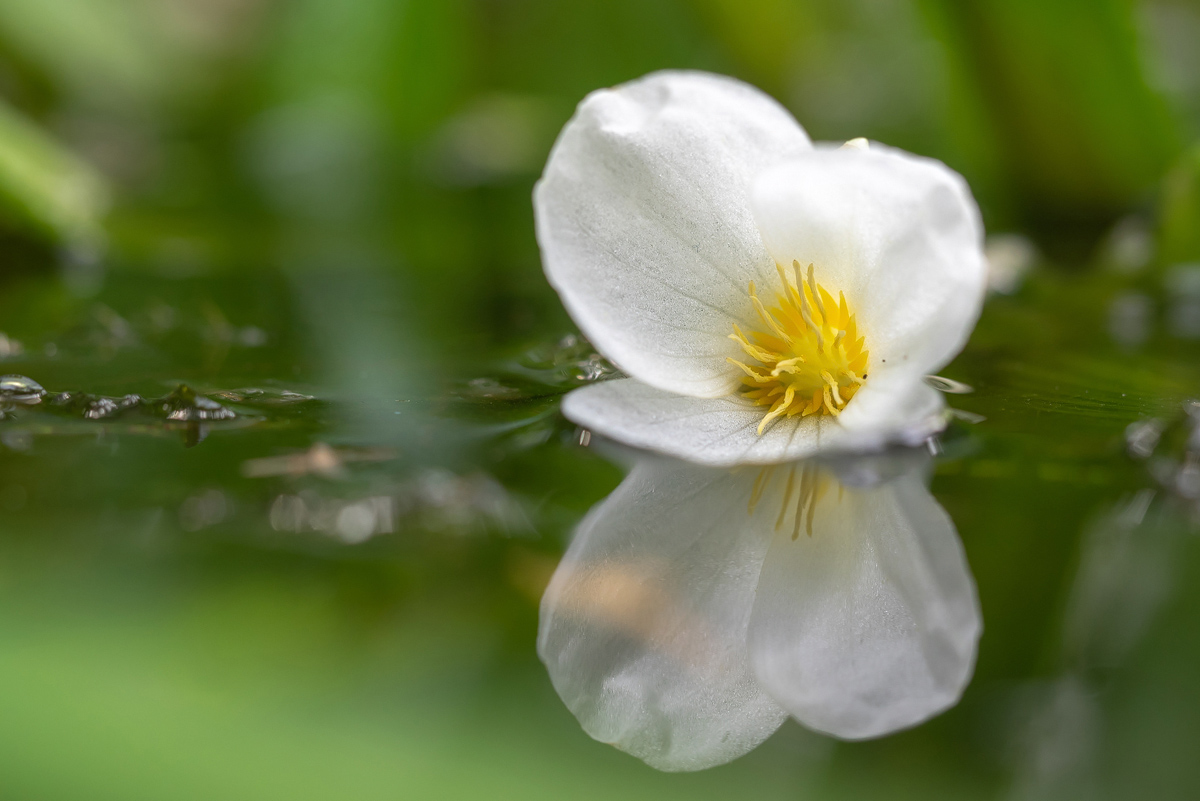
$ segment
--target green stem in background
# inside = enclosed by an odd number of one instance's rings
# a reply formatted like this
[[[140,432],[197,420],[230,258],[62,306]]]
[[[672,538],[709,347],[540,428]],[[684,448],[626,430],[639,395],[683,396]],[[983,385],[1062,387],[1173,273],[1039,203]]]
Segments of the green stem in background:
[[[104,236],[101,219],[108,205],[109,192],[106,183],[97,171],[52,139],[34,124],[0,100],[0,220],[7,227],[21,229],[83,253],[93,253],[103,244]]]

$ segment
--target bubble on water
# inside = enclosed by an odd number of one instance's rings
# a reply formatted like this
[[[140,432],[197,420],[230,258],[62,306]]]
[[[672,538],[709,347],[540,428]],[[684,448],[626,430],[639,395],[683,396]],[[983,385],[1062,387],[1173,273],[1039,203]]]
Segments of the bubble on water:
[[[0,377],[0,396],[13,402],[27,404],[40,402],[46,393],[42,386],[35,381],[25,376],[17,375],[5,375]]]

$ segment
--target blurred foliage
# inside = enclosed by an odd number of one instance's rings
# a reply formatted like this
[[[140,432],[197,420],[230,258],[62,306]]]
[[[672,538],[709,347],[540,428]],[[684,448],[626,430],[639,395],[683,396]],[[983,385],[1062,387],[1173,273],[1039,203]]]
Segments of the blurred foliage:
[[[1166,176],[1161,201],[1161,259],[1167,264],[1200,260],[1200,144],[1197,144],[1184,154]]]
[[[31,234],[52,239],[85,252],[95,251],[102,241],[101,217],[107,202],[106,186],[98,174],[90,167],[49,139],[45,133],[5,105],[0,102],[0,213],[9,227],[28,230]]]
[[[234,237],[238,244],[209,241],[198,248],[223,263],[283,217],[351,221],[399,236],[412,267],[519,260],[502,271],[513,276],[533,273],[527,232],[506,248],[494,230],[452,230],[450,209],[491,202],[508,214],[533,180],[558,127],[585,92],[664,67],[692,67],[734,73],[783,99],[817,138],[843,139],[864,135],[941,158],[967,175],[993,226],[1022,228],[1057,248],[1071,231],[1077,246],[1065,254],[1079,261],[1110,222],[1147,202],[1164,171],[1198,133],[1194,52],[1178,41],[1200,28],[1200,10],[1183,0],[1014,2],[919,0],[593,1],[564,5],[546,0],[413,0],[409,2],[301,0],[13,0],[0,11],[1,84],[10,100],[45,122],[119,184],[116,239],[132,253],[153,257],[147,236]],[[221,227],[196,234],[195,215],[220,221]],[[527,231],[527,213],[496,228]]]
[[[988,101],[992,127],[997,133],[1004,165],[1019,194],[1038,212],[1054,215],[1050,219],[1110,214],[1128,206],[1151,188],[1178,149],[1180,137],[1163,99],[1148,86],[1139,54],[1134,5],[1124,0],[1080,2],[1010,2],[950,3],[959,45],[968,51],[976,88]]]

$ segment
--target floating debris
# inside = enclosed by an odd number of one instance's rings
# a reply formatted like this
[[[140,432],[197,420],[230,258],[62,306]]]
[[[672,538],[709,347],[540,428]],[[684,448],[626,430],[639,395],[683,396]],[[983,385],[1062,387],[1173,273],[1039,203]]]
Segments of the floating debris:
[[[492,375],[477,377],[466,382],[454,392],[453,397],[493,409],[504,404],[515,410],[526,402],[551,403],[560,395],[581,385],[622,376],[618,370],[595,351],[591,344],[572,333],[554,342],[528,351],[522,357],[507,364]]]
[[[144,401],[140,395],[132,394],[117,398],[83,393],[63,392],[50,396],[47,400],[47,405],[57,410],[80,413],[85,419],[96,420],[111,418],[127,410],[140,407]]]
[[[556,344],[530,350],[520,361],[520,367],[548,385],[565,389],[574,386],[620,376],[620,372],[597,352],[589,342],[572,333],[561,338]]]
[[[23,419],[16,430],[37,433],[79,433],[82,429],[72,424],[50,424],[36,418],[49,414],[55,417],[86,421],[105,422],[123,417],[124,430],[136,433],[151,433],[172,430],[182,430],[185,445],[190,448],[202,441],[210,431],[211,424],[239,420],[241,425],[251,425],[262,418],[251,414],[240,414],[182,384],[166,396],[159,398],[147,398],[133,393],[120,396],[109,396],[73,391],[49,393],[36,381],[24,376],[0,375],[0,421],[8,422]],[[310,397],[292,393],[272,392],[270,396],[276,400],[290,395],[309,401]]]
[[[27,437],[76,436],[94,433],[160,436],[170,434],[180,435],[186,448],[196,446],[214,431],[268,424],[276,426],[309,426],[326,406],[313,396],[288,390],[247,388],[200,393],[186,384],[177,384],[172,392],[160,396],[136,394],[108,395],[79,391],[48,391],[30,377],[15,374],[0,376],[0,432]],[[337,452],[337,463],[393,458],[392,451],[359,450]],[[309,453],[306,472],[320,472],[321,460]],[[235,408],[219,401],[244,404]],[[5,441],[0,441],[7,449],[14,449]],[[293,465],[282,472],[294,472]]]
[[[165,397],[152,402],[153,411],[160,413],[168,420],[178,422],[218,421],[232,419],[237,416],[235,412],[204,396],[198,394],[186,385],[180,384],[175,391]]]
[[[143,404],[143,399],[138,394],[130,394],[120,398],[99,397],[89,402],[83,416],[87,419],[103,419],[111,417],[129,409],[135,408]]]

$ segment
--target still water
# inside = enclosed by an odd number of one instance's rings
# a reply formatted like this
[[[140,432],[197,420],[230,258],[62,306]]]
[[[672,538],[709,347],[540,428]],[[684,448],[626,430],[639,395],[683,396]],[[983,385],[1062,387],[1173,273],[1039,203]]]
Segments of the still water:
[[[557,406],[565,391],[615,374],[558,314],[511,337],[497,321],[469,317],[453,292],[405,281],[369,252],[298,238],[279,266],[252,270],[148,272],[118,264],[84,282],[37,269],[5,278],[0,303],[0,543],[0,775],[13,798],[394,798],[400,786],[416,797],[1009,798],[1186,797],[1200,790],[1193,752],[1200,743],[1200,558],[1193,531],[1200,486],[1200,355],[1170,281],[1097,271],[1086,276],[1041,263],[1012,294],[992,295],[968,349],[944,372],[955,421],[925,448],[865,464],[838,464],[721,473],[614,449],[562,419]],[[812,731],[859,725],[834,698],[837,654],[822,664],[811,632],[851,625],[821,599],[840,589],[837,548],[864,547],[889,519],[941,562],[872,567],[893,590],[886,611],[947,620],[927,679],[941,716],[887,738],[845,743]],[[600,742],[628,723],[613,706],[596,718],[596,699],[618,676],[635,692],[718,710],[723,729],[690,733],[747,756],[700,774],[663,774]],[[797,653],[764,689],[746,676],[748,653]],[[806,728],[780,714],[774,701],[794,690],[811,709]],[[839,503],[871,511],[857,529],[829,510]],[[692,604],[678,588],[714,585],[722,592]],[[674,527],[690,533],[695,564],[680,558]],[[713,658],[707,680],[670,671]],[[645,657],[664,664],[630,672]],[[855,631],[860,646],[881,633]]]

